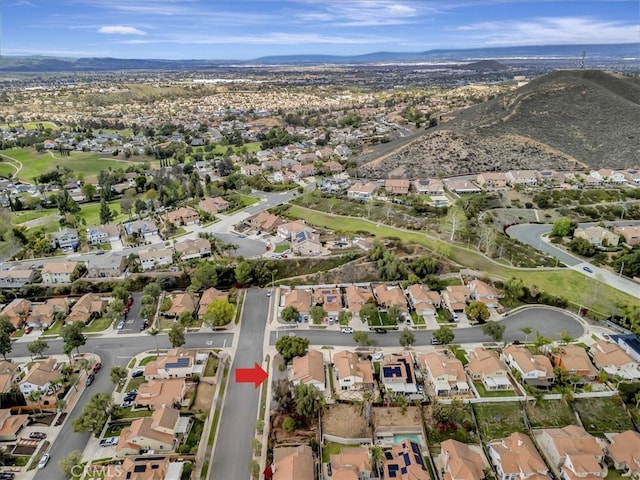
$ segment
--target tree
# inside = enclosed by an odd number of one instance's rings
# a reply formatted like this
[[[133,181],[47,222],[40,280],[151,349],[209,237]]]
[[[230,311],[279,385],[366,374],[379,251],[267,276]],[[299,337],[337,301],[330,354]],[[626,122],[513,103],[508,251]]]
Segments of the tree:
[[[534,345],[535,351],[540,354],[544,346],[552,343],[551,339],[543,335],[538,331],[536,331],[536,338],[534,342]]]
[[[8,317],[3,315],[4,316],[0,316],[0,333],[5,333],[9,335],[16,331],[16,327],[12,324]],[[23,314],[23,313],[19,313],[22,318]],[[27,312],[23,312],[25,313],[29,313]]]
[[[368,333],[364,331],[355,331],[353,334],[353,340],[357,343],[363,346],[368,346],[373,344],[373,342],[369,337]]]
[[[117,385],[124,383],[128,376],[128,373],[126,368],[119,366],[115,366],[111,368],[110,377],[113,383]]]
[[[39,338],[32,342],[27,345],[27,349],[32,356],[34,355],[37,357],[42,357],[44,352],[49,348],[48,342]]]
[[[346,310],[341,310],[338,315],[338,321],[340,325],[344,326],[348,325],[352,317],[352,313],[350,311]]]
[[[158,283],[154,282],[146,285],[143,289],[143,295],[148,295],[152,297],[157,300],[160,296],[162,292],[162,289]]]
[[[40,412],[41,413],[42,413],[41,404],[41,400],[43,395],[42,391],[38,390],[33,390],[28,393],[27,399],[31,402],[37,403],[38,408]]]
[[[505,325],[498,323],[494,321],[490,320],[482,326],[482,330],[485,335],[491,336],[496,343],[502,341],[505,329]]]
[[[136,190],[135,188],[130,188],[125,191],[124,194],[120,200],[121,211],[131,217],[131,213],[134,205]]]
[[[288,322],[292,322],[296,321],[299,317],[300,316],[299,312],[295,307],[291,306],[286,306],[281,312],[281,317],[283,321]]]
[[[411,265],[411,268],[416,275],[421,278],[425,278],[426,276],[431,275],[436,273],[438,269],[438,263],[436,259],[432,256],[424,255],[414,260]]]
[[[200,264],[191,274],[191,286],[195,291],[199,291],[217,286],[218,280],[217,273],[215,265],[212,263],[207,261]]]
[[[382,476],[380,470],[380,466],[384,460],[384,453],[382,447],[376,445],[371,447],[370,448],[371,458],[371,462],[375,469],[377,475],[380,479]]]
[[[401,310],[400,309],[397,305],[393,305],[387,309],[387,318],[389,322],[395,324],[402,323],[404,319],[404,317]]]
[[[112,300],[107,311],[104,315],[105,318],[109,319],[112,324],[115,324],[117,320],[121,318],[124,312],[125,306],[123,300],[117,298]]]
[[[129,291],[128,287],[127,289],[124,285],[117,285],[113,288],[112,293],[112,297],[113,297],[122,301],[123,303],[127,301],[130,295]]]
[[[511,277],[504,285],[504,290],[506,303],[510,306],[515,305],[518,300],[523,297],[525,293],[525,289],[523,281],[520,279],[515,277]]]
[[[207,307],[203,320],[204,324],[212,328],[229,324],[233,319],[235,312],[235,306],[229,302],[227,298],[218,298],[210,303]]]
[[[295,428],[295,422],[292,417],[288,416],[283,420],[282,425],[282,427],[286,432],[291,433]]]
[[[527,343],[528,339],[528,337],[533,331],[534,330],[530,327],[524,327],[520,328],[520,331],[525,334],[525,338],[524,342]]]
[[[326,312],[322,306],[318,305],[315,305],[310,308],[310,316],[314,325],[320,325],[326,314]]]
[[[389,281],[399,280],[406,277],[407,273],[404,263],[397,255],[389,251],[385,251],[383,255],[382,259],[378,260],[377,267],[378,265],[378,274],[382,280]]]
[[[596,249],[594,245],[588,240],[584,238],[578,237],[571,240],[568,244],[569,249],[574,253],[587,257],[591,257],[596,254]]]
[[[113,405],[113,400],[110,393],[101,392],[94,395],[84,407],[80,415],[72,422],[73,428],[75,432],[84,432],[93,433],[96,437],[99,436],[111,412]]]
[[[286,336],[278,339],[276,343],[276,349],[280,355],[284,358],[285,362],[287,362],[296,356],[300,356],[305,355],[309,346],[309,340],[305,338],[294,336],[295,337]]]
[[[178,321],[183,327],[187,328],[190,326],[195,323],[194,313],[189,311],[184,311],[180,313],[178,317]]]
[[[99,215],[100,219],[100,223],[103,225],[108,224],[114,217],[113,211],[111,211],[107,202],[104,197],[101,195]]]
[[[360,318],[363,323],[367,323],[371,327],[374,323],[374,322],[379,320],[379,311],[375,303],[366,302],[361,308],[360,313]]]
[[[4,331],[0,331],[0,352],[3,356],[3,357],[6,361],[6,354],[10,353],[12,349],[12,344],[11,339],[9,334]]]
[[[70,479],[74,477],[74,474],[78,473],[78,470],[82,470],[81,463],[82,465],[82,452],[78,450],[73,450],[62,459],[59,462],[59,467],[65,478]]]
[[[310,384],[300,383],[294,387],[293,397],[296,405],[296,412],[300,415],[308,419],[315,419],[320,409],[324,406],[325,402],[324,396],[315,386]]]
[[[147,334],[153,337],[155,341],[156,349],[156,355],[160,354],[159,353],[158,343],[157,340],[157,336],[160,332],[160,330],[158,328],[154,327],[147,331]]]
[[[379,238],[375,238],[372,243],[368,255],[369,261],[377,261],[383,258],[383,256],[387,249],[383,242]]]
[[[235,269],[235,276],[237,283],[243,286],[250,284],[252,280],[252,275],[253,273],[251,265],[246,261],[242,260],[243,261],[239,261]]]
[[[488,308],[486,304],[480,301],[473,301],[465,308],[465,312],[468,317],[473,320],[476,321],[484,322],[490,318],[490,313]]]
[[[402,347],[411,347],[415,342],[415,337],[413,333],[408,330],[409,329],[405,327],[401,333],[399,337],[399,342]]]
[[[552,228],[550,234],[551,237],[565,237],[572,236],[577,226],[576,222],[571,219],[567,217],[560,217],[553,223]]]
[[[449,344],[455,339],[455,335],[452,329],[446,325],[442,325],[438,330],[434,331],[432,335],[435,340],[442,344]]]
[[[567,331],[562,330],[560,333],[560,338],[563,345],[568,345],[572,340],[573,342],[573,337],[566,332]]]
[[[97,190],[95,186],[91,183],[85,183],[81,188],[82,193],[85,198],[85,200],[90,201],[94,198],[97,193]]]
[[[67,325],[62,328],[61,335],[65,344],[72,350],[75,348],[77,353],[79,353],[79,347],[86,344],[87,338],[82,331],[84,326],[82,322],[74,322],[68,325]]]
[[[173,348],[180,347],[186,343],[185,334],[185,330],[183,325],[179,323],[174,323],[169,331],[168,336],[170,342]]]
[[[443,229],[450,234],[449,242],[453,242],[455,238],[456,232],[460,230],[465,228],[467,220],[466,216],[464,212],[458,204],[449,208],[447,215],[442,222]]]

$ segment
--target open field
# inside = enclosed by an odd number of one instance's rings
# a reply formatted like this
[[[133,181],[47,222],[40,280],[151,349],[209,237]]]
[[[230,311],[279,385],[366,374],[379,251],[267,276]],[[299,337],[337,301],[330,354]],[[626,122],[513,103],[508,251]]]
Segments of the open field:
[[[129,166],[146,162],[154,163],[154,160],[143,156],[133,157],[129,160],[120,160],[97,153],[81,152],[71,152],[70,156],[61,157],[57,152],[50,151],[39,153],[32,149],[20,148],[0,151],[0,155],[22,162],[23,166],[18,175],[19,179],[30,182],[36,177],[59,166],[69,168],[76,174],[81,174],[87,177],[94,177],[102,170],[111,169],[125,169]]]
[[[8,124],[6,123],[0,124],[0,128],[5,128],[20,127],[26,130],[34,130],[38,129],[41,124],[44,129],[49,128],[55,129],[59,127],[55,123],[46,121],[41,122],[19,122]]]
[[[49,209],[36,210],[23,212],[18,212],[14,214],[13,223],[15,224],[19,224],[36,219],[49,215],[53,215],[58,213],[58,209],[49,208]]]
[[[7,178],[12,178],[16,171],[17,171],[17,167],[14,167],[14,162],[10,162],[4,161],[0,164],[0,177]]]
[[[95,203],[90,203],[81,205],[81,209],[80,216],[85,219],[87,227],[97,226],[100,225],[100,202]],[[119,200],[115,200],[108,203],[110,209],[116,213],[112,223],[118,223],[128,218],[127,215],[122,213]]]
[[[577,420],[574,413],[568,404],[559,400],[542,400],[535,402],[525,402],[525,408],[529,422],[532,428],[561,428],[570,425],[578,424]]]
[[[617,397],[604,397],[584,399],[576,399],[573,404],[574,408],[579,415],[585,429],[590,433],[595,436],[603,437],[605,432],[621,432],[627,430],[633,430],[633,425],[628,415],[624,410],[622,404],[622,400]]]
[[[477,252],[428,236],[423,233],[404,230],[369,221],[365,219],[333,215],[293,205],[288,211],[288,215],[297,219],[304,219],[308,224],[331,229],[337,231],[381,237],[396,237],[407,243],[413,243],[425,246],[463,266],[485,272],[491,275],[508,279],[512,277],[520,278],[528,286],[536,285],[540,289],[551,294],[559,292],[571,302],[585,306],[606,314],[610,314],[612,306],[618,303],[640,306],[640,300],[602,283],[598,288],[598,294],[594,301],[594,281],[586,276],[572,270],[564,269],[546,269],[526,270],[501,265]]]
[[[504,403],[485,403],[473,405],[479,429],[480,436],[485,443],[499,438],[503,438],[514,432],[528,433],[524,421],[522,407],[520,402],[506,402]]]

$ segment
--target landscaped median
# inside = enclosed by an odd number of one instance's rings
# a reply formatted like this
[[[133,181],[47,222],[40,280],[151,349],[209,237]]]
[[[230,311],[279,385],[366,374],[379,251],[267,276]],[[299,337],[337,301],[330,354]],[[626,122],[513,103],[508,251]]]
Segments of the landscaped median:
[[[570,269],[521,269],[500,264],[475,251],[428,236],[422,232],[410,231],[373,222],[362,218],[334,215],[294,205],[288,211],[287,215],[296,219],[302,219],[309,224],[337,231],[354,233],[365,232],[380,238],[389,237],[399,238],[406,244],[419,244],[435,251],[460,265],[506,279],[513,277],[521,279],[527,287],[535,286],[540,290],[554,294],[559,293],[570,302],[606,314],[610,313],[612,305],[623,304],[640,306],[640,299],[627,294],[605,284],[598,285],[598,295],[594,296],[594,280]]]

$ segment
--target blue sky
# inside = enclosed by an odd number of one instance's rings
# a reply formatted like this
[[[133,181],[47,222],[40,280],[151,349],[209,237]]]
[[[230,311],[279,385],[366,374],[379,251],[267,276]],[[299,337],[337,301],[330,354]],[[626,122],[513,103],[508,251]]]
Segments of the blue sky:
[[[268,55],[309,54],[329,54],[348,55],[384,51],[421,51],[438,48],[466,48],[498,46],[615,43],[640,42],[640,2],[636,0],[568,1],[458,0],[100,0],[1,0],[1,54],[6,55],[105,56],[126,58],[205,59],[250,59]]]

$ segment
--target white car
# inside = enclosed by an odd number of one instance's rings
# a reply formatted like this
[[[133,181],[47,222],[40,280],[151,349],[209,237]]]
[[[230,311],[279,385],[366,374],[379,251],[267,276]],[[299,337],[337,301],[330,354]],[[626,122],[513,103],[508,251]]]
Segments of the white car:
[[[45,453],[41,458],[38,464],[38,469],[44,469],[47,464],[50,458],[50,455],[47,453]]]
[[[353,332],[353,328],[351,327],[344,327],[346,328],[342,328],[341,332],[344,333],[348,334],[352,334]]]

